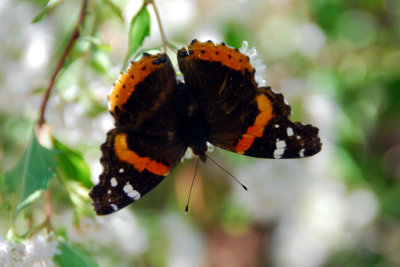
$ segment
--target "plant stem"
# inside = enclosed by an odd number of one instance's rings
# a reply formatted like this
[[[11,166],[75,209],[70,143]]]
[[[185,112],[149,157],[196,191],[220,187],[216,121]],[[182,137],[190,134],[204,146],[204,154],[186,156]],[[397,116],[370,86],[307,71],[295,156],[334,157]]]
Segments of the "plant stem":
[[[50,220],[52,213],[53,210],[51,200],[51,192],[49,188],[44,192],[45,202],[45,206],[46,218],[45,223],[46,229],[48,234],[50,234],[51,230],[51,224]]]
[[[167,50],[168,42],[162,25],[161,18],[158,11],[157,7],[154,1],[155,0],[147,0],[147,3],[151,4],[153,7],[156,17],[160,32],[162,41],[162,45],[163,51],[165,54]]]
[[[53,87],[58,74],[60,71],[69,53],[75,42],[79,37],[80,33],[79,29],[84,20],[88,3],[88,0],[83,0],[81,9],[79,17],[77,22],[66,46],[62,54],[50,79],[50,81],[47,87],[41,104],[39,120],[38,123],[40,129],[45,122],[45,113],[50,94]]]

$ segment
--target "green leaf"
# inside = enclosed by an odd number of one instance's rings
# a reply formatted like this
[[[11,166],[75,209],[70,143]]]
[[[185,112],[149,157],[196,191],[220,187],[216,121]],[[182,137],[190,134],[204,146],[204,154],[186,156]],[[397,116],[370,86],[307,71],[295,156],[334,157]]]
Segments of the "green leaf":
[[[91,68],[100,74],[107,75],[109,70],[111,69],[111,65],[112,65],[110,61],[107,53],[102,50],[101,50],[96,47],[95,46],[92,50],[91,60],[90,64]]]
[[[99,265],[90,256],[80,250],[79,248],[71,246],[67,244],[63,241],[60,241],[59,245],[59,249],[61,253],[56,255],[54,258],[55,262],[56,262],[62,267],[79,267],[83,266],[88,267],[96,267]]]
[[[32,140],[24,154],[20,159],[16,166],[6,174],[5,181],[10,193],[14,193],[17,199],[15,215],[24,207],[35,200],[39,195],[41,190],[45,190],[47,189],[50,177],[53,175],[56,168],[57,167],[55,158],[58,151],[46,149],[38,143],[36,136],[33,136]]]
[[[90,170],[88,166],[84,160],[82,154],[79,152],[71,149],[56,139],[52,139],[54,140],[55,149],[56,148],[61,152],[56,156],[59,162],[59,166],[65,176],[70,179],[80,182],[85,187],[90,189],[93,185],[90,179],[91,173],[90,175]]]
[[[105,4],[109,7],[112,12],[116,14],[118,18],[122,21],[124,21],[124,18],[123,18],[121,9],[113,2],[110,0],[104,0]]]
[[[36,23],[40,21],[46,17],[49,13],[52,10],[59,4],[64,0],[49,0],[49,1],[44,9],[37,15],[35,17],[32,21],[32,23]]]
[[[146,7],[145,3],[142,7],[132,20],[131,23],[129,33],[129,39],[128,52],[125,61],[124,65],[126,66],[129,59],[137,50],[142,44],[146,36],[150,36],[150,16]]]

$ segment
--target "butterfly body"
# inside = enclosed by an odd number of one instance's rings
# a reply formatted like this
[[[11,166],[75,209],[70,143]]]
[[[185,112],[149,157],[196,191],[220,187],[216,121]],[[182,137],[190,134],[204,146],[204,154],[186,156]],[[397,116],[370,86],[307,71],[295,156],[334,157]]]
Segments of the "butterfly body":
[[[184,76],[185,83],[176,81],[176,74],[169,58],[166,54],[149,55],[145,53],[140,60],[131,63],[126,74],[122,73],[115,83],[109,96],[109,110],[115,120],[115,128],[108,133],[105,143],[101,146],[102,154],[101,162],[104,168],[97,185],[93,187],[90,193],[96,213],[100,215],[112,213],[138,200],[162,181],[178,163],[189,146],[205,163],[206,159],[207,142],[226,150],[253,157],[277,159],[292,158],[301,158],[313,155],[320,151],[321,144],[316,127],[298,122],[292,122],[289,118],[291,111],[282,94],[277,93],[269,87],[258,87],[254,77],[255,71],[246,55],[222,43],[217,45],[210,41],[202,43],[194,40],[187,49],[183,48],[177,51],[179,68]]]
[[[204,163],[206,160],[207,143],[209,133],[208,126],[202,115],[198,102],[190,87],[182,83],[179,83],[176,88],[175,93],[175,108],[179,123],[178,128],[181,134],[181,138],[186,145],[191,148],[194,154],[199,156]]]

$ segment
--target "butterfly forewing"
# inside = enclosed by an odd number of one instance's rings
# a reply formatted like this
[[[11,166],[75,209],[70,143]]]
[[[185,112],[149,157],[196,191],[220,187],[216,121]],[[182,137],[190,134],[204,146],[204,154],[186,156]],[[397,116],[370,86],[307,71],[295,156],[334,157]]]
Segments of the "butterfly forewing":
[[[121,74],[114,86],[109,96],[109,109],[115,120],[116,128],[108,132],[106,142],[101,146],[103,171],[99,178],[99,182],[90,192],[96,214],[108,214],[118,210],[133,202],[138,200],[162,181],[182,157],[187,147],[179,138],[177,117],[175,112],[173,96],[176,85],[175,72],[168,56],[164,54],[159,54],[152,56],[145,54],[142,59],[136,62],[132,62],[126,74]]]

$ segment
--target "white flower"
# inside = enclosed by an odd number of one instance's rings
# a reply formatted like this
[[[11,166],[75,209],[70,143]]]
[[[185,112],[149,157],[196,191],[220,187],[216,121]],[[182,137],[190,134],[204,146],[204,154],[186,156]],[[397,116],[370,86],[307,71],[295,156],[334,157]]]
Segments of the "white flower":
[[[242,53],[248,56],[250,60],[251,65],[255,68],[255,79],[258,84],[259,88],[260,87],[266,86],[266,82],[265,77],[266,67],[263,62],[259,57],[258,59],[258,54],[254,46],[250,50],[248,47],[248,43],[247,41],[243,41],[241,48],[238,50]]]
[[[11,251],[12,247],[10,242],[6,240],[5,240],[0,237],[0,266],[6,266],[7,263],[12,261],[12,256]]]
[[[52,233],[45,236],[40,235],[28,240],[24,243],[13,244],[9,241],[5,240],[0,237],[0,266],[9,267],[18,267],[31,266],[35,267],[48,266],[54,266],[53,258],[55,254],[59,253],[58,247],[58,242],[54,238]]]

